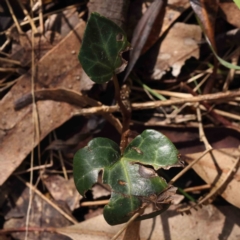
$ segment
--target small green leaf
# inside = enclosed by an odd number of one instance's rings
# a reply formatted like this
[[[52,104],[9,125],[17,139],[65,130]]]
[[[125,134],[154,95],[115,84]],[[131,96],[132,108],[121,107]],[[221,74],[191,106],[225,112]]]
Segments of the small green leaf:
[[[109,139],[103,138],[96,138],[89,142],[87,146],[77,152],[74,157],[74,161],[73,172],[75,184],[80,194],[84,196],[85,192],[91,188],[93,184],[97,182],[98,174],[104,167],[109,166],[115,162],[120,159],[120,152],[119,147],[116,143]]]
[[[79,55],[79,59],[85,72],[89,76],[91,80],[97,83],[103,83],[108,81],[112,78],[113,74],[118,73],[124,70],[126,63],[121,56],[122,52],[128,50],[130,45],[127,40],[125,32],[116,24],[110,20],[102,16],[97,13],[92,13],[88,21],[83,39],[82,46]]]
[[[234,0],[235,3],[238,7],[240,10],[240,0]]]
[[[136,137],[128,146],[125,150],[123,156],[120,155],[120,150],[116,143],[108,139],[102,138],[96,138],[89,142],[88,146],[78,151],[75,156],[73,165],[74,173],[74,180],[78,190],[82,195],[97,182],[98,174],[103,169],[103,183],[107,184],[111,187],[112,193],[109,204],[104,207],[104,216],[107,222],[112,225],[119,224],[128,221],[141,206],[143,202],[152,202],[156,204],[157,199],[160,200],[161,193],[166,192],[169,186],[163,178],[158,176],[155,170],[162,168],[168,168],[174,166],[180,166],[178,158],[178,153],[171,141],[162,134],[154,130],[145,130],[142,134]]]
[[[178,161],[178,152],[173,143],[164,135],[154,130],[145,130],[142,134],[138,136],[129,144],[125,150],[124,154],[124,158],[127,158],[129,161],[136,162],[147,165],[152,165],[156,171],[160,168],[168,169],[169,167],[176,166],[182,166]]]
[[[110,200],[109,204],[104,207],[104,211],[103,213],[106,220],[110,225],[114,225],[122,223],[127,222],[136,211],[137,210],[141,207],[142,201],[138,198],[134,196],[127,196],[127,197],[119,193],[117,193],[113,192]]]

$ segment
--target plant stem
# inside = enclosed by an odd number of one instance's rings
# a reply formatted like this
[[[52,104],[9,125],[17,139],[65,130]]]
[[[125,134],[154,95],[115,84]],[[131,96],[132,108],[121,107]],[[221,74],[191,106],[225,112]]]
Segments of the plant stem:
[[[122,122],[123,127],[122,130],[120,146],[121,153],[122,155],[125,149],[128,144],[129,127],[131,118],[131,111],[130,104],[127,104],[130,106],[128,107],[127,108],[123,102],[123,100],[128,100],[125,95],[123,91],[121,95],[119,84],[118,81],[116,74],[114,74],[113,77],[113,81],[115,89],[115,98],[120,108],[121,113],[123,118],[123,124]]]

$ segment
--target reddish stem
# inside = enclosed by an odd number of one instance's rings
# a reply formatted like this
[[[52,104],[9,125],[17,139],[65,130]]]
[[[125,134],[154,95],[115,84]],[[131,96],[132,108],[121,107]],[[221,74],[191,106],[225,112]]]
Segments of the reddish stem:
[[[123,118],[123,127],[121,137],[120,147],[121,153],[122,155],[125,149],[128,144],[128,139],[130,122],[131,118],[131,112],[124,104],[121,98],[120,93],[120,89],[117,77],[114,73],[113,80],[115,88],[115,98],[120,108],[121,113]]]

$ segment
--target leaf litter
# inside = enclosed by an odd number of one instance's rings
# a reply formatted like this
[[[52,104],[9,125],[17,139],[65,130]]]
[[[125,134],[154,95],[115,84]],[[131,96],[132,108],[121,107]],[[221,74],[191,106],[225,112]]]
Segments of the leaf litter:
[[[239,210],[231,205],[239,207],[239,202],[237,196],[239,181],[239,169],[233,169],[239,155],[238,150],[239,140],[238,136],[239,126],[238,118],[239,108],[239,97],[209,101],[209,108],[201,108],[204,128],[203,133],[209,141],[214,150],[198,161],[193,167],[196,174],[186,172],[182,179],[184,187],[196,187],[207,182],[210,187],[209,193],[216,191],[213,198],[207,200],[217,204],[217,208],[210,204],[197,211],[191,210],[192,215],[179,215],[173,207],[156,218],[160,233],[157,228],[151,233],[153,220],[145,220],[141,222],[140,230],[133,230],[140,233],[141,238],[159,239],[159,237],[175,239],[202,238],[202,232],[206,233],[203,239],[213,239],[217,237],[225,239],[238,239],[239,233],[239,221],[236,217]],[[176,92],[183,94],[200,94],[204,91],[209,93],[220,92],[224,84],[224,91],[238,90],[238,71],[233,69],[225,82],[229,70],[215,65],[211,58],[211,52],[203,49],[206,45],[201,37],[200,28],[195,20],[189,15],[189,1],[169,1],[165,10],[162,31],[153,31],[157,27],[150,28],[149,40],[144,48],[142,58],[146,56],[155,48],[158,57],[166,51],[173,55],[168,62],[160,61],[153,65],[154,73],[162,73],[157,75],[157,84],[149,81],[151,75],[140,75],[142,81],[149,86],[159,90],[165,90],[164,96],[170,100],[183,100],[183,95],[179,97]],[[80,37],[77,41],[74,31],[66,36],[63,28],[58,34],[54,29],[54,18],[59,18],[60,14],[52,17],[52,28],[46,32],[46,38],[35,36],[36,43],[41,47],[34,50],[40,61],[36,64],[39,69],[37,73],[36,94],[50,92],[50,97],[39,98],[38,107],[40,120],[41,140],[62,124],[67,123],[74,114],[81,116],[80,104],[72,104],[75,98],[71,93],[79,93],[79,89],[90,91],[90,98],[100,103],[95,105],[88,104],[83,106],[102,107],[99,95],[106,95],[106,90],[88,87],[81,81],[82,71],[76,59],[83,33],[85,24],[81,22],[79,26]],[[9,191],[5,191],[8,178],[20,164],[20,169],[29,169],[27,156],[32,149],[31,143],[34,130],[31,126],[31,106],[28,106],[32,101],[29,69],[31,60],[31,45],[27,42],[32,32],[28,33],[28,38],[18,35],[18,30],[14,31],[7,37],[15,42],[9,59],[20,61],[21,65],[4,63],[4,69],[14,68],[14,73],[1,75],[1,80],[7,87],[8,91],[1,95],[0,109],[1,115],[0,133],[1,169],[0,179],[1,184],[5,183],[0,190],[9,196]],[[138,115],[138,123],[133,124],[136,130],[141,125],[150,123],[152,128],[157,128],[163,119],[166,127],[161,129],[177,146],[186,157],[186,162],[190,164],[195,159],[200,158],[205,148],[200,142],[198,133],[194,130],[199,128],[195,111],[196,107],[195,103],[187,103],[187,98],[186,103],[176,108],[155,106],[150,122],[144,120],[149,112],[142,110]],[[220,35],[232,30],[228,23],[237,26],[237,20],[240,15],[238,10],[233,3],[219,3],[223,12],[212,12],[213,16],[209,15],[208,9],[200,9],[199,17],[204,17],[203,21],[210,23],[208,28],[212,35],[212,47]],[[86,221],[57,231],[67,234],[73,239],[78,239],[80,233],[83,239],[111,239],[122,226],[109,227],[101,215]],[[230,121],[235,130],[215,125],[217,117],[210,113],[211,109],[215,110],[220,116]],[[54,168],[48,172],[48,177],[53,179],[53,186],[62,182],[63,186],[71,181],[64,178],[59,175],[53,175],[56,165],[54,161]],[[239,61],[233,59],[229,53],[228,45],[223,44],[219,47],[217,43],[219,57],[226,55],[226,59],[237,65]],[[142,105],[150,98],[153,104],[154,100],[149,94],[144,96],[133,88],[133,103],[139,100]],[[49,185],[47,192],[53,197],[67,202],[71,195],[63,197],[60,193]],[[112,3],[105,2],[102,8],[100,0],[88,6],[96,5],[99,13],[108,17],[100,11],[113,7]],[[29,102],[19,111],[14,111],[14,103],[18,100],[23,100],[24,96]],[[79,20],[74,9],[67,17],[75,26]],[[184,31],[188,34],[187,39],[191,39],[195,50],[186,47],[185,38],[181,35]],[[100,137],[111,133],[107,130],[111,126],[107,123],[100,131]],[[120,17],[120,23],[126,23],[127,3]],[[142,2],[140,16],[148,9],[151,3]],[[193,56],[198,65],[192,67],[186,60]],[[66,91],[70,94],[70,98],[60,97],[57,91]],[[50,146],[46,153],[56,158],[55,154]],[[142,155],[143,149],[133,148],[136,154]],[[95,198],[95,202],[105,194],[98,189],[99,194]],[[212,27],[214,22],[221,27],[222,32]],[[208,191],[204,190],[199,193],[203,198],[208,195]],[[138,72],[139,64],[138,57],[133,61],[137,62],[134,70]],[[183,51],[181,56],[172,54],[179,49]],[[90,208],[90,212],[100,209],[98,205]],[[26,209],[21,211],[19,216],[23,218],[26,213]],[[189,33],[190,28],[199,29],[193,34]],[[72,169],[70,164],[64,159],[67,169]],[[18,79],[10,85],[6,85],[11,79]],[[219,194],[232,205],[224,203]],[[51,42],[51,34],[55,35],[55,42]],[[202,4],[206,6],[206,1],[194,1]],[[117,122],[114,126],[120,130],[121,126]],[[155,46],[155,42],[160,43],[160,49]],[[207,80],[210,72],[210,77],[218,80]],[[180,83],[189,86],[182,89]],[[43,183],[44,179],[41,171],[39,173]],[[57,98],[51,95],[56,90]],[[196,118],[187,118],[188,113]],[[108,107],[109,99],[103,103]],[[176,118],[182,121],[170,122]],[[220,23],[218,16],[225,20]],[[112,10],[106,10],[106,14],[110,14]],[[83,100],[88,98],[79,94]],[[44,209],[50,206],[46,202]],[[23,225],[14,225],[15,229]],[[213,9],[218,9],[217,2]],[[34,145],[40,144],[37,139]],[[74,66],[70,70],[67,65]],[[175,29],[176,39],[173,39]],[[147,69],[147,63],[142,65]],[[208,82],[213,82],[206,88]],[[204,181],[195,177],[200,176]],[[72,174],[67,170],[69,177]],[[77,207],[72,205],[71,210]],[[190,226],[196,230],[191,231]],[[131,3],[129,7],[132,12]],[[209,17],[214,19],[209,21]],[[61,19],[66,22],[66,18]],[[186,70],[190,66],[190,71]],[[10,227],[5,224],[5,228]]]

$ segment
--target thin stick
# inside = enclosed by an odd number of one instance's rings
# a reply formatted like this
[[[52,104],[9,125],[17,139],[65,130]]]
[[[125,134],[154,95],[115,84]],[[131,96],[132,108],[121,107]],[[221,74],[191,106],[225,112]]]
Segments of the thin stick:
[[[42,0],[39,0],[39,22],[41,34],[44,34],[44,28],[43,13],[43,5]]]
[[[207,202],[207,201],[211,202],[213,201],[213,197],[216,196],[216,195],[227,182],[232,174],[233,173],[235,173],[240,162],[240,158],[238,156],[238,160],[237,158],[236,161],[233,165],[231,169],[229,170],[224,179],[218,186],[219,187],[212,188],[212,190],[202,199],[195,204],[191,206],[181,209],[176,210],[179,212],[188,212],[193,208],[195,208],[200,205],[208,203]],[[215,185],[216,187],[216,184]]]
[[[19,4],[22,9],[23,12],[28,19],[30,24],[32,28],[32,30],[34,33],[35,35],[38,31],[37,29],[35,25],[35,24],[27,10],[24,5],[23,5],[21,0],[17,0]]]
[[[62,169],[64,176],[65,179],[68,180],[68,176],[66,170],[66,169],[62,155],[61,151],[58,151],[58,153]],[[54,138],[56,141],[57,139],[56,132],[55,131],[53,132]]]
[[[80,6],[86,4],[86,2],[82,2],[84,3],[79,3],[68,6],[64,8],[59,9],[48,13],[43,14],[43,18],[47,17],[54,14],[61,12],[65,10],[72,9],[72,8]],[[30,23],[29,20],[25,20],[19,24],[21,25],[19,26],[24,26]],[[34,22],[39,20],[39,15],[38,17],[32,18],[32,19]]]
[[[221,189],[227,182],[232,174],[233,173],[235,173],[238,165],[239,165],[240,159],[240,157],[238,157],[238,158],[226,175],[223,181],[222,181],[217,187],[215,183],[215,185],[216,187],[211,190],[208,195],[203,198],[203,199],[198,202],[198,205],[204,204],[205,203],[210,199],[217,195],[218,193]],[[212,198],[211,203],[213,200]]]
[[[81,203],[81,207],[93,206],[100,205],[105,205],[109,203],[109,200],[100,200],[98,201],[90,201]]]
[[[4,58],[0,57],[0,61],[3,62],[11,63],[17,65],[21,66],[22,65],[20,61],[10,59],[6,58]]]
[[[208,94],[199,96],[195,96],[183,99],[179,99],[160,101],[155,101],[140,103],[132,103],[131,106],[132,110],[139,110],[152,109],[157,108],[162,106],[179,105],[187,103],[193,103],[197,102],[210,101],[228,99],[238,97],[240,96],[240,92],[239,90],[237,91],[229,91],[224,93],[220,93]],[[75,114],[79,113],[79,115],[90,115],[94,113],[96,114],[104,112],[109,113],[116,112],[120,111],[119,106],[115,105],[116,106],[110,106],[102,105],[102,106],[90,108],[85,108],[75,112],[77,113]]]
[[[51,160],[49,164],[39,165],[41,166],[36,166],[32,168],[27,169],[27,170],[16,172],[13,173],[13,175],[18,175],[32,171],[41,170],[52,167],[53,165],[53,161]]]
[[[34,46],[34,41],[32,41],[32,65],[31,74],[32,72],[31,81],[31,91],[33,95],[32,115],[33,129],[35,129],[36,118],[35,117],[36,106],[34,94],[34,87],[35,89],[34,80],[35,73],[34,58],[34,50],[33,52]],[[32,188],[29,188],[29,201],[27,211],[26,220],[26,224],[25,240],[29,239],[28,238],[28,231],[30,214],[32,203],[33,197],[33,193]],[[32,147],[30,165],[30,170],[31,168],[30,175],[30,183],[32,186],[33,182],[33,169],[34,153],[35,135],[35,131],[33,131]],[[33,31],[32,33],[32,40],[33,38]]]
[[[229,68],[229,72],[228,74],[225,82],[223,87],[223,91],[227,91],[229,87],[229,86],[233,79],[235,75],[236,71],[235,69],[231,68],[230,70]],[[235,52],[235,56],[232,57],[232,64],[237,65],[238,63],[239,58],[240,48],[238,47]]]
[[[1,53],[11,42],[11,38],[8,36],[6,36],[7,38],[5,42],[1,45],[0,49]]]
[[[230,118],[236,120],[240,120],[240,116],[236,114],[231,113],[224,111],[214,108],[214,111],[218,114],[222,116]],[[206,111],[206,108],[204,106],[200,106],[200,109],[202,109]],[[237,104],[234,106],[239,106],[239,104]]]
[[[32,38],[31,36],[32,43],[31,56],[32,60],[31,73],[31,83],[32,103],[32,115],[33,127],[35,131],[33,133],[32,149],[31,156],[31,162],[30,169],[31,167],[30,178],[30,183],[32,186],[33,182],[33,165],[34,155],[35,135],[36,132],[36,138],[38,142],[39,143],[40,141],[40,134],[38,113],[36,104],[34,91],[35,89],[35,65],[34,40],[34,31],[32,31]],[[26,222],[26,227],[25,240],[29,239],[28,238],[28,233],[29,219],[31,208],[33,197],[33,192],[31,187],[29,190],[29,202],[27,211]],[[41,165],[40,159],[41,159],[40,149],[40,145],[38,144],[38,157],[39,165]],[[31,8],[33,4],[32,0],[31,1]],[[22,2],[18,4],[22,5]],[[20,6],[23,7],[25,6]]]
[[[19,33],[19,34],[23,34],[23,32],[19,23],[15,15],[10,3],[9,4],[9,0],[5,0],[5,2],[6,2],[10,13],[16,26]]]
[[[211,188],[211,185],[209,184],[204,184],[206,185],[197,186],[186,188],[183,190],[186,192],[191,192],[205,190]]]
[[[201,111],[198,105],[196,112],[197,110],[197,117],[199,125],[199,135],[200,141],[202,141],[204,143],[206,150],[212,150],[212,148],[207,139],[204,131],[202,122]]]
[[[11,56],[11,54],[6,53],[2,51],[0,51],[0,54],[6,56],[4,57],[10,58]]]
[[[211,116],[214,117],[215,122],[223,124],[225,126],[229,126],[233,127],[232,122],[229,121],[225,118],[219,115],[215,112],[212,109],[210,105],[205,102],[202,102],[202,105],[205,106]],[[184,83],[181,83],[182,87],[186,89],[188,91],[194,96],[198,95],[188,86]],[[204,96],[206,96],[205,94]]]
[[[16,72],[17,68],[1,68],[0,66],[0,72]]]
[[[204,84],[209,77],[210,77],[211,73],[210,73],[206,74],[206,75],[201,81],[193,90],[195,92]]]
[[[32,191],[33,191],[40,197],[44,200],[50,205],[54,208],[67,219],[74,224],[77,224],[78,223],[74,218],[70,216],[65,212],[58,206],[54,203],[48,198],[44,195],[37,189],[34,187],[29,183],[24,181],[21,177],[17,176],[16,176],[20,181],[24,183],[27,187],[32,189]]]
[[[176,176],[170,180],[169,184],[171,185],[175,182],[182,176],[190,169],[191,169],[193,165],[194,165],[203,157],[209,152],[213,149],[208,149],[207,151],[206,149],[200,157],[196,159],[192,162],[179,173]]]
[[[171,97],[182,98],[187,98],[192,97],[192,95],[188,93],[174,92],[164,90],[152,89],[154,91],[162,95]],[[144,89],[140,87],[132,86],[131,89],[143,92],[144,91],[145,91]]]

